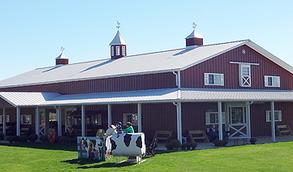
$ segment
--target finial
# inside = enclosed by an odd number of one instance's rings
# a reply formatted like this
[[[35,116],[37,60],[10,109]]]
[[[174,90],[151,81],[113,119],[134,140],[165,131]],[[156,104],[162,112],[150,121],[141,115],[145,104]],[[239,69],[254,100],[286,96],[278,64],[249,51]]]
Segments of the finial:
[[[193,30],[195,30],[197,26],[197,25],[194,21],[193,23]]]
[[[120,27],[120,23],[121,22],[117,21],[117,26],[116,27],[119,31]]]
[[[62,55],[65,49],[62,45],[60,48],[61,53]]]

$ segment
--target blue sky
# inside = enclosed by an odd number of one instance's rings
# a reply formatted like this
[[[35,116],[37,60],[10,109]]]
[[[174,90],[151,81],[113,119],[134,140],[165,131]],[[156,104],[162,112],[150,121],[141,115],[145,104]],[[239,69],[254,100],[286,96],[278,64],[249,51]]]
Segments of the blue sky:
[[[128,45],[128,54],[132,54],[184,47],[184,39],[192,30],[192,21],[198,24],[197,31],[203,35],[205,44],[244,39],[252,40],[293,66],[293,9],[293,1],[254,0],[238,1],[218,1],[212,0],[200,1],[192,0],[188,1],[140,0],[108,0],[100,1],[96,0],[78,1],[67,0],[33,1],[29,0],[23,1],[0,1],[0,80],[39,67],[54,65],[55,58],[60,52],[60,46],[65,47],[65,53],[70,59],[70,63],[100,59],[109,57],[109,49],[108,45],[116,33],[116,21],[119,20],[121,24],[121,31]]]

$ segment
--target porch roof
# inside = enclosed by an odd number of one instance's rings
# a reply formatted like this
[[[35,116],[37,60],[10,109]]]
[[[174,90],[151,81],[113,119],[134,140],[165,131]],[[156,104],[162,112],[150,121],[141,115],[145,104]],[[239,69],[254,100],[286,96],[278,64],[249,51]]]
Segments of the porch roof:
[[[78,94],[62,95],[58,93],[44,92],[0,92],[0,98],[1,98],[8,103],[13,106],[49,106],[82,105],[107,104],[115,104],[138,103],[172,102],[176,101],[189,102],[212,102],[221,101],[225,102],[232,101],[286,101],[293,101],[293,90],[276,90],[244,89],[183,89],[179,90],[175,88],[170,88],[168,89],[159,89],[145,90],[131,91],[117,92],[95,93]]]
[[[205,102],[212,101],[293,101],[293,90],[271,90],[265,89],[267,90],[261,89],[183,89],[181,92],[181,98],[179,98],[183,101],[201,101]]]

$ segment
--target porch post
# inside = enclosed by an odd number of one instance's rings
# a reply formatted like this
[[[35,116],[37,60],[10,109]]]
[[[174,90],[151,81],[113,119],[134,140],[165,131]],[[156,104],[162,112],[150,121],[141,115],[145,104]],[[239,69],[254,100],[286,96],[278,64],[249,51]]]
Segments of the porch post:
[[[40,120],[39,107],[36,107],[35,112],[35,133],[39,138],[40,132],[39,133],[40,128]]]
[[[2,122],[3,126],[2,125],[3,129],[3,135],[6,136],[6,115],[5,108],[3,108],[2,118]]]
[[[57,126],[58,136],[62,136],[62,124],[61,109],[59,105],[56,109],[57,119]]]
[[[141,105],[142,104],[138,103],[137,108],[138,113],[137,111],[138,115],[138,132],[142,132],[142,118],[141,109]]]
[[[20,136],[20,107],[16,107],[16,136]]]
[[[219,140],[223,140],[223,135],[222,120],[223,122],[222,117],[222,102],[218,102],[218,124],[219,136]]]
[[[247,120],[247,134],[250,139],[251,137],[251,118],[250,107],[250,103],[248,102],[246,102],[246,106]]]
[[[275,130],[275,117],[274,116],[275,112],[274,101],[272,101],[271,104],[271,123],[272,137],[272,141],[275,142],[276,141]]]
[[[176,118],[177,116],[177,139],[181,144],[182,142],[182,115],[181,106],[181,102],[177,102],[176,105],[176,109],[177,113]]]
[[[108,106],[108,128],[110,128],[110,126],[112,123],[112,113],[111,104],[108,104],[107,108]]]
[[[81,107],[81,126],[82,134],[81,132],[83,138],[85,135],[85,108],[83,104]]]

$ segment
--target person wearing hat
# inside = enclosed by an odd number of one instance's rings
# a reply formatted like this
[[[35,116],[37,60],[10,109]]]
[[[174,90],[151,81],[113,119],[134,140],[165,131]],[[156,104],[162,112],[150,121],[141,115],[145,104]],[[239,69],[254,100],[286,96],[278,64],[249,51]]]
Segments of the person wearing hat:
[[[127,128],[124,129],[124,132],[127,133],[134,133],[134,129],[131,122],[127,122],[126,124]]]

